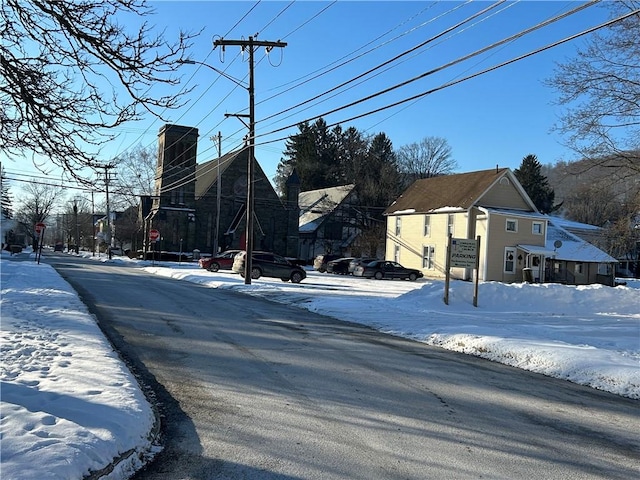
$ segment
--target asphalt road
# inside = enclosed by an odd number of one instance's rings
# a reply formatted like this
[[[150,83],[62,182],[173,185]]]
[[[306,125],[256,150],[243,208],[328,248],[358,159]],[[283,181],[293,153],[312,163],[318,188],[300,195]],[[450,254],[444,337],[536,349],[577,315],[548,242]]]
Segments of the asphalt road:
[[[147,480],[208,479],[526,479],[636,479],[640,470],[640,402],[468,356],[379,333],[364,326],[342,322],[247,295],[154,276],[134,267],[106,264],[60,255],[49,255],[45,258],[71,283],[98,318],[103,329],[148,390],[163,416],[163,452],[134,478]]]

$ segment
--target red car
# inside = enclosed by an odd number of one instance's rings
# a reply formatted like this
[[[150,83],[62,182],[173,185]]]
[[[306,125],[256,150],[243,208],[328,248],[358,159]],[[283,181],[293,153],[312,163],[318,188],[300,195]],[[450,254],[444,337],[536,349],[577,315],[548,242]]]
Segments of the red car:
[[[231,268],[236,254],[242,250],[228,250],[212,257],[202,258],[199,261],[200,267],[208,270],[214,272],[216,272],[221,269],[226,270],[230,270]]]

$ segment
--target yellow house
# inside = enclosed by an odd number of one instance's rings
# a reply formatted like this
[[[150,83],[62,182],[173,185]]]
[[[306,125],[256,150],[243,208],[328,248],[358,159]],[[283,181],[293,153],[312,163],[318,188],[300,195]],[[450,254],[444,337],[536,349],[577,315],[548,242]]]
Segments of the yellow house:
[[[416,180],[385,212],[387,220],[386,243],[386,258],[395,260],[407,267],[420,269],[427,278],[444,278],[445,272],[447,243],[449,233],[453,238],[474,239],[480,236],[479,281],[523,282],[523,269],[530,269],[533,281],[544,281],[545,258],[553,258],[555,251],[546,247],[548,217],[539,213],[535,206],[511,170],[505,167],[488,170]],[[453,278],[472,279],[473,269],[455,268],[450,272]]]

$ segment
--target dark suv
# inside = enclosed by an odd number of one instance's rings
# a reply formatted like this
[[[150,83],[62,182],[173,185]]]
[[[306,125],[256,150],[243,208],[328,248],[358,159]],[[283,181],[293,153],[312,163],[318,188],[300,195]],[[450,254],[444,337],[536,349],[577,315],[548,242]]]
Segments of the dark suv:
[[[258,251],[252,252],[251,275],[251,279],[257,279],[262,276],[279,278],[283,281],[290,281],[297,284],[306,278],[306,274],[305,270],[291,263],[284,257],[270,252]],[[235,256],[232,268],[234,272],[244,276],[246,251],[242,251]]]

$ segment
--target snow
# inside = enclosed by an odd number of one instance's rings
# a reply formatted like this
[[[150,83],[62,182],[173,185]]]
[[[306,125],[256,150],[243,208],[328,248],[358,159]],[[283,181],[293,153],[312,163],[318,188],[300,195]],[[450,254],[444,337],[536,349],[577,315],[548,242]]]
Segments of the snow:
[[[216,288],[232,289],[341,319],[368,325],[381,331],[574,382],[640,400],[640,282],[626,279],[628,286],[566,286],[554,284],[520,284],[480,283],[477,308],[472,306],[473,284],[456,281],[451,283],[448,307],[443,302],[444,282],[421,279],[415,282],[367,280],[308,271],[308,278],[300,284],[283,283],[278,279],[261,278],[246,286],[242,278],[229,272],[212,273],[198,268],[197,264],[155,264],[118,257],[110,259],[87,256],[95,261],[130,262],[150,273]],[[159,450],[154,445],[155,415],[136,382],[102,334],[92,316],[69,285],[49,265],[33,261],[11,262],[4,253],[0,262],[2,286],[1,439],[2,476],[3,480],[81,478],[93,471],[104,470],[103,479],[124,479]]]

